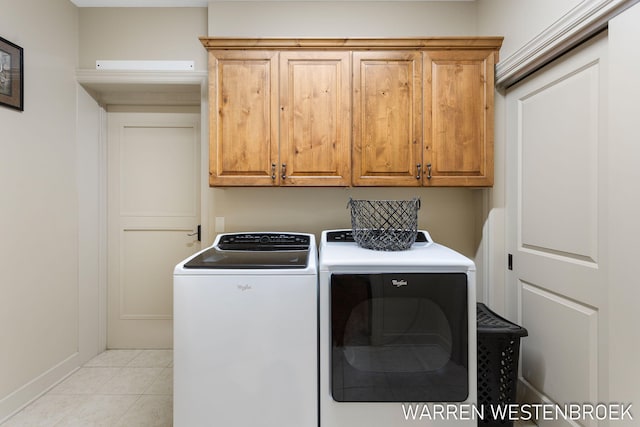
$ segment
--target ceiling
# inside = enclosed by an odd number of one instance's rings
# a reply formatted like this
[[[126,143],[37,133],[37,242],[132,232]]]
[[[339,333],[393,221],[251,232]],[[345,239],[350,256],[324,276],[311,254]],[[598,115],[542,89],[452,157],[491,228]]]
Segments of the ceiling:
[[[79,7],[207,7],[209,2],[208,0],[72,0],[70,1]]]
[[[71,0],[77,7],[207,7],[210,2],[209,0]],[[474,0],[407,0],[410,1],[476,1]],[[256,0],[259,1],[310,1],[308,0]],[[211,0],[214,1],[247,1],[245,0]],[[379,0],[348,0],[351,1],[381,1]],[[311,0],[314,1],[337,1],[335,0]],[[390,0],[393,1],[408,1],[406,0]],[[345,0],[336,0],[340,2]],[[380,0],[383,1],[390,1],[388,0]]]

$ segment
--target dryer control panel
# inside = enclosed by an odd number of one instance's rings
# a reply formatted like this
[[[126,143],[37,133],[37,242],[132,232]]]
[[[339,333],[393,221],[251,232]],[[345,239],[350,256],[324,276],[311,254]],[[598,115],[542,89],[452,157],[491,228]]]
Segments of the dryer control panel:
[[[327,242],[355,242],[353,235],[353,231],[350,229],[331,231],[327,233]],[[429,242],[424,232],[419,231],[416,236],[416,242]]]

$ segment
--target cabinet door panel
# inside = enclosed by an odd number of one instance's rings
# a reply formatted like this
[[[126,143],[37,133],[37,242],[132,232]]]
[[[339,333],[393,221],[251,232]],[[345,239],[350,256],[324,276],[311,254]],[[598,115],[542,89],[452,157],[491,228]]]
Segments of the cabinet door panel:
[[[280,158],[282,179],[280,185],[348,186],[350,182],[350,76],[349,52],[287,52],[280,53],[281,120],[280,125]]]
[[[354,80],[354,110],[353,184],[359,186],[417,186],[421,184],[419,172],[421,165],[422,127],[422,62],[421,53],[417,51],[386,51],[382,52],[353,52]]]
[[[272,171],[278,161],[277,104],[277,52],[262,51],[235,52],[231,51],[211,51],[209,56],[210,78],[210,185],[274,185],[278,183],[278,175],[274,177]]]
[[[435,51],[425,53],[425,126],[425,164],[427,173],[424,179],[425,185],[478,186],[489,186],[493,184],[493,109],[494,79],[494,51]]]

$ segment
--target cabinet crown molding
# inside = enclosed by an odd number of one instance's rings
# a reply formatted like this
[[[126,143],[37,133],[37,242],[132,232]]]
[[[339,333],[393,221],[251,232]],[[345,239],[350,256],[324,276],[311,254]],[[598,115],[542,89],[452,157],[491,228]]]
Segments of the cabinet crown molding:
[[[493,36],[491,37],[429,37],[407,38],[242,38],[220,37],[199,37],[203,46],[209,50],[233,50],[237,49],[246,50],[255,49],[259,50],[270,49],[323,49],[330,50],[387,49],[391,50],[406,49],[441,49],[445,50],[474,49],[500,50],[504,37]]]

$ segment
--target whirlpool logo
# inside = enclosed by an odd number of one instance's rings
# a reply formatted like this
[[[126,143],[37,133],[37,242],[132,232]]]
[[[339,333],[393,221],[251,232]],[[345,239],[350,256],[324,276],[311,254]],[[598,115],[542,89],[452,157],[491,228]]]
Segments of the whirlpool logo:
[[[399,279],[401,280],[396,279],[392,279],[391,284],[392,282],[392,285],[398,288],[409,285],[407,284],[409,283],[405,280]]]

